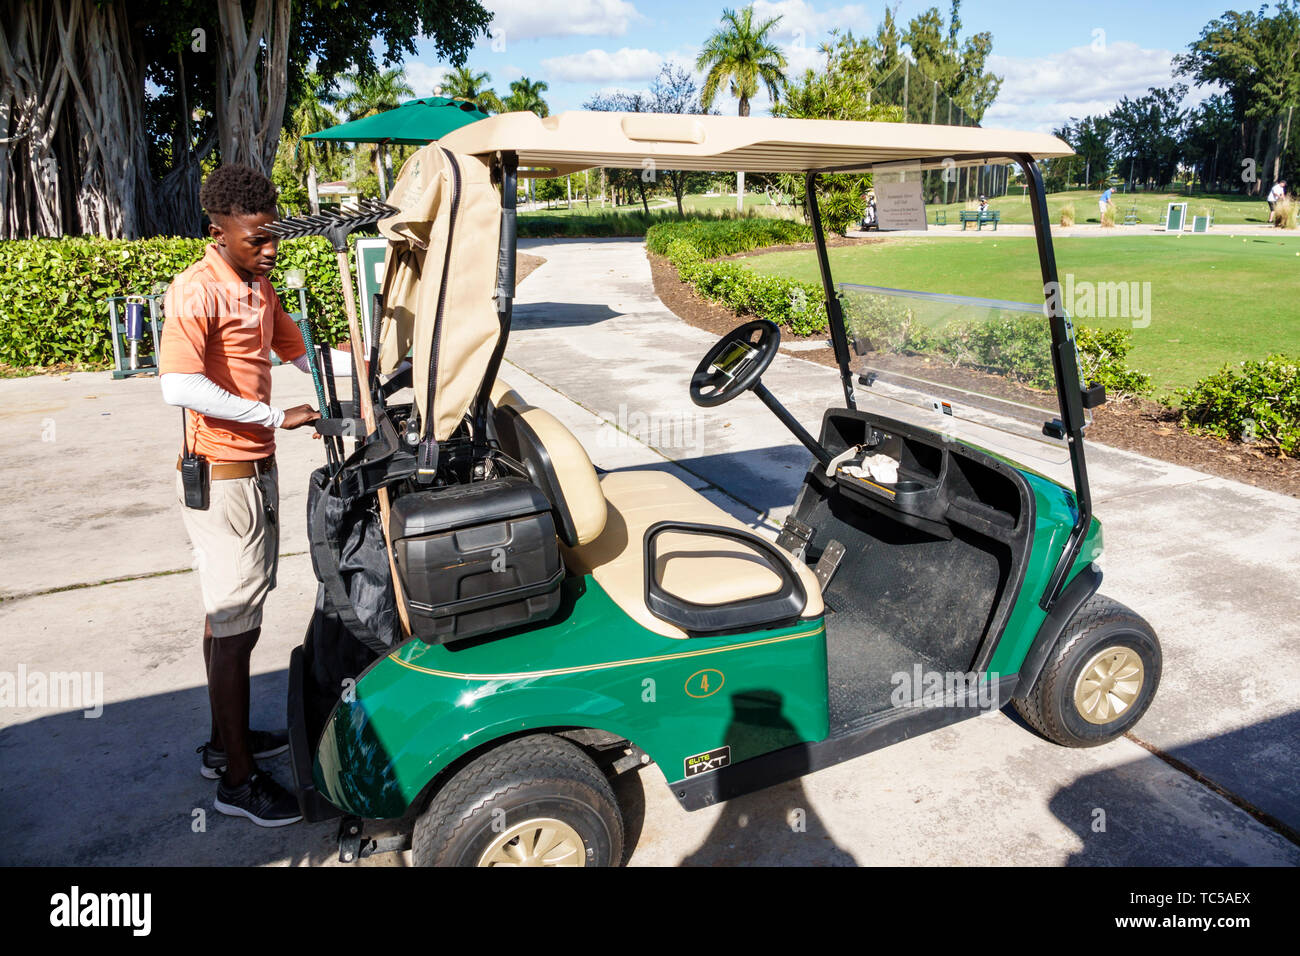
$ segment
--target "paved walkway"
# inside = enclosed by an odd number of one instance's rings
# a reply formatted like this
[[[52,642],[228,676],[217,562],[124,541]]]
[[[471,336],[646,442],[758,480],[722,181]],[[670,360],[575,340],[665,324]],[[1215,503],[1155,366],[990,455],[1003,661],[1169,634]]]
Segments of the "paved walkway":
[[[335,860],[332,823],[267,831],[211,811],[214,784],[199,777],[194,747],[207,736],[207,704],[200,647],[201,601],[173,487],[179,416],[161,404],[156,380],[115,381],[100,373],[0,381],[0,520],[7,533],[0,571],[0,672],[37,678],[76,671],[102,675],[102,714],[29,698],[0,705],[0,863],[329,865]],[[634,864],[720,863],[1005,864],[1297,864],[1300,848],[1198,780],[1129,739],[1091,750],[1066,750],[1044,741],[999,712],[907,742],[790,784],[694,814],[681,812],[654,766],[620,781],[635,832]],[[1300,501],[1114,450],[1090,452],[1098,512],[1106,524],[1105,591],[1150,618],[1165,645],[1166,671],[1160,695],[1137,731],[1138,739],[1201,773],[1241,800],[1300,828],[1297,772],[1300,626],[1294,613],[1295,577],[1300,564]],[[685,381],[713,337],[676,319],[655,298],[639,241],[525,243],[549,261],[523,283],[505,377],[530,400],[551,409],[577,433],[602,468],[650,465],[674,469],[729,511],[769,530],[788,507],[807,455],[750,395],[708,412],[688,403]],[[255,724],[282,726],[288,654],[302,638],[315,593],[304,528],[306,476],[322,459],[321,446],[303,433],[279,435],[283,536],[279,580],[253,660]],[[824,367],[782,354],[764,381],[810,429],[836,399],[837,377]],[[288,366],[273,372],[277,403],[312,401],[310,379]],[[786,824],[796,807],[808,822],[801,833]],[[401,865],[403,857],[388,854],[363,865]],[[269,767],[286,780],[288,763],[279,757]]]

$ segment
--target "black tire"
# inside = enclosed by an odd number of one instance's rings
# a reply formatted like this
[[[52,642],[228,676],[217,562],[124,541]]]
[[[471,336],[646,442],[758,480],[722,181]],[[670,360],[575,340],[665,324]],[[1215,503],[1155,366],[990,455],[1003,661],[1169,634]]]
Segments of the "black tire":
[[[543,733],[512,740],[472,760],[440,788],[415,824],[412,845],[413,859],[416,866],[478,866],[486,850],[512,828],[538,818],[557,819],[574,830],[581,840],[586,866],[612,866],[621,864],[624,835],[623,818],[610,784],[598,767],[580,748],[561,738]]]
[[[1159,683],[1162,667],[1162,656],[1159,641],[1148,623],[1126,606],[1100,595],[1094,595],[1085,602],[1067,624],[1031,690],[1024,698],[1011,698],[1016,710],[1034,729],[1053,742],[1070,747],[1090,747],[1106,743],[1122,735],[1139,721],[1151,703]],[[1083,669],[1094,656],[1114,645],[1137,654],[1143,670],[1141,685],[1136,696],[1128,706],[1104,723],[1094,723],[1086,718],[1075,703],[1074,692]]]

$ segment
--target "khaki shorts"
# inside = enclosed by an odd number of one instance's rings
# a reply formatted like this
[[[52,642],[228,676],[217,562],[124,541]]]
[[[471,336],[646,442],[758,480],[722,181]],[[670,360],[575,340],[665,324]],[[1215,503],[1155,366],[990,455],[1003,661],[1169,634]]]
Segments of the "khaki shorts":
[[[176,485],[185,525],[194,550],[206,614],[214,637],[232,636],[260,627],[264,600],[276,584],[279,541],[278,508],[278,471],[273,467],[263,476],[210,481],[210,508],[201,511],[185,507],[180,473]]]

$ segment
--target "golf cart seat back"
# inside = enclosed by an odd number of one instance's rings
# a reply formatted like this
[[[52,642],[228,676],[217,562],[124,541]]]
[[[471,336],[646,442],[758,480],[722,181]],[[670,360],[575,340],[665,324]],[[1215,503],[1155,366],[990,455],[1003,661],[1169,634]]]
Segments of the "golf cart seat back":
[[[498,379],[492,390],[495,427],[502,450],[526,468],[533,483],[539,487],[551,504],[554,513],[557,536],[567,546],[579,546],[592,542],[602,533],[606,523],[606,506],[597,473],[581,443],[563,424],[546,410],[527,405],[518,394]]]
[[[671,474],[660,471],[623,471],[604,474],[599,484],[608,513],[602,534],[588,544],[563,549],[566,566],[574,573],[589,574],[621,609],[643,627],[669,638],[686,638],[696,632],[685,617],[680,624],[660,617],[649,598],[653,592],[663,592],[688,605],[716,610],[720,617],[735,622],[739,607],[777,596],[790,579],[797,579],[802,599],[791,607],[790,621],[769,620],[753,629],[822,616],[824,610],[820,587],[814,571],[789,553],[770,545],[757,540],[750,529]],[[652,552],[646,541],[647,532],[662,521],[715,528],[729,535],[677,531],[670,527],[657,535]],[[647,578],[647,557],[653,552],[652,576]],[[772,568],[773,557],[785,564],[780,572]]]
[[[490,400],[492,405],[497,408],[505,406],[518,408],[529,406],[519,393],[498,377],[494,382],[490,392]]]

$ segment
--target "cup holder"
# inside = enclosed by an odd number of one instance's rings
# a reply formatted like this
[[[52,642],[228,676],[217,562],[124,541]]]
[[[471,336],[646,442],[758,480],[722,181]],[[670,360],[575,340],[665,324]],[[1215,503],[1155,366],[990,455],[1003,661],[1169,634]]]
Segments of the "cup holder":
[[[900,480],[891,487],[898,493],[909,493],[922,491],[925,487],[922,483],[912,480]]]

